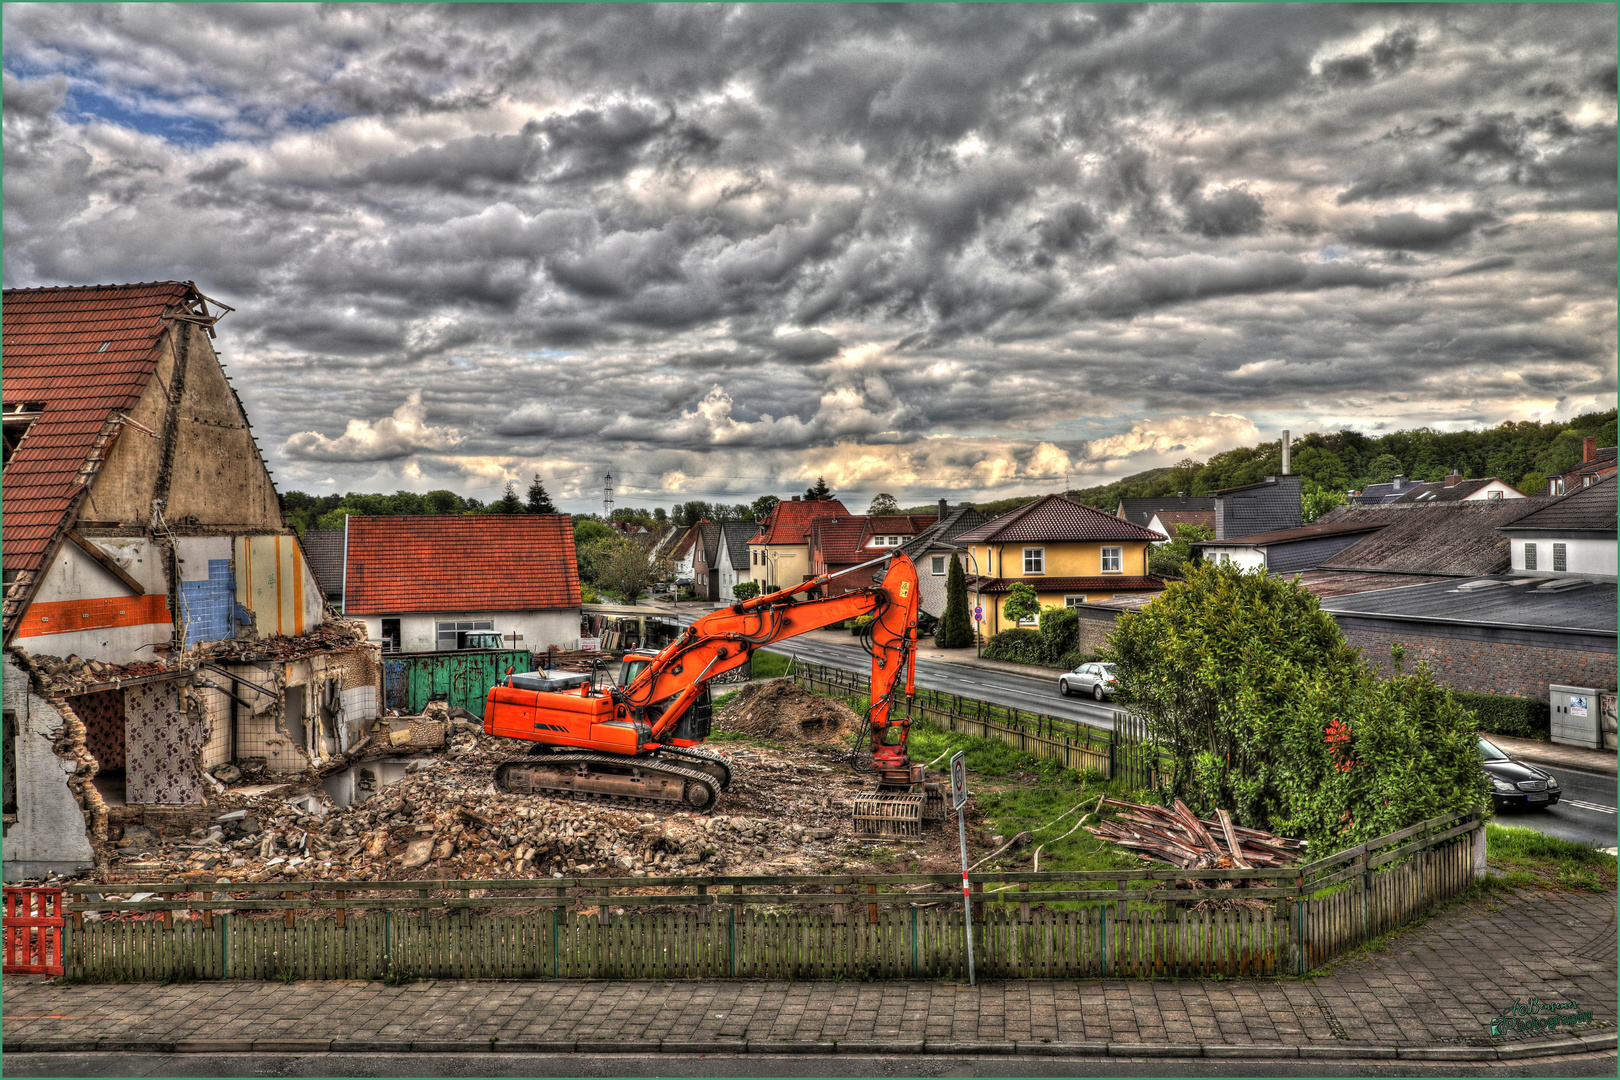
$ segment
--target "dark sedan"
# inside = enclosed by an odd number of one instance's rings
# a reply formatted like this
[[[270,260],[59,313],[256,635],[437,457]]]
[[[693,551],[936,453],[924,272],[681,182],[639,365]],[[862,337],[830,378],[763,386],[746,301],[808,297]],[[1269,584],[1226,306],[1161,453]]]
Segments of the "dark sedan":
[[[1557,803],[1561,794],[1559,782],[1549,773],[1535,766],[1515,760],[1484,738],[1479,738],[1479,745],[1483,766],[1491,783],[1495,809],[1499,812],[1509,809],[1544,808]]]

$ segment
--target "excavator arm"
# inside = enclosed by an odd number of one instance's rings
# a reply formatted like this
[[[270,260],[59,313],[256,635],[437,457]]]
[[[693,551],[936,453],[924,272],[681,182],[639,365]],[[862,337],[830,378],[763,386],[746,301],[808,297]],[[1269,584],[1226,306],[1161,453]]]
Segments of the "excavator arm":
[[[839,575],[822,575],[794,587],[743,601],[698,619],[674,642],[664,648],[628,686],[611,691],[618,702],[628,708],[633,723],[647,725],[647,743],[689,747],[702,741],[680,723],[712,678],[746,663],[754,651],[789,638],[864,615],[874,617],[862,638],[872,656],[870,726],[875,766],[884,774],[907,768],[905,745],[911,718],[891,719],[894,699],[903,679],[908,700],[914,692],[914,666],[918,595],[916,566],[901,552],[874,561],[889,564],[874,575],[874,585],[845,594],[817,599],[800,599],[800,595],[817,589]]]

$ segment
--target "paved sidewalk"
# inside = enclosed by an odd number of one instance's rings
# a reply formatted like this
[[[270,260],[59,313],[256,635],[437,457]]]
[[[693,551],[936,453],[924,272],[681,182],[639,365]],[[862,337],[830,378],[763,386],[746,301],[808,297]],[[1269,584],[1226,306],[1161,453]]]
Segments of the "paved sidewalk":
[[[1615,904],[1614,895],[1518,893],[1456,906],[1421,926],[1387,940],[1386,948],[1312,979],[1001,981],[973,987],[943,982],[838,983],[714,982],[432,982],[393,987],[361,982],[135,984],[60,986],[36,977],[7,977],[4,986],[4,1050],[385,1051],[404,1049],[627,1052],[1110,1054],[1114,1056],[1497,1059],[1615,1049]],[[1577,1031],[1491,1034],[1490,1020],[1529,1000],[1572,1003],[1593,1017]]]
[[[1573,769],[1612,776],[1617,775],[1617,754],[1612,751],[1599,751],[1547,742],[1503,736],[1482,731],[1481,735],[1514,758],[1536,764]]]

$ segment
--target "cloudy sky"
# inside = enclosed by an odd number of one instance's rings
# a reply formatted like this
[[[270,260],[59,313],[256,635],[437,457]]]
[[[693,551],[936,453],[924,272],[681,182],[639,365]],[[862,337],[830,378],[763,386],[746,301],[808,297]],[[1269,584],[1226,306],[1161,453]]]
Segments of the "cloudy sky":
[[[1291,430],[1463,427],[1566,416],[1614,401],[1616,329],[1616,11],[1614,5],[1442,6],[393,6],[12,4],[4,7],[4,280],[7,287],[185,278],[232,307],[218,340],[283,490],[453,489],[487,498],[538,471],[568,510],[599,506],[602,472],[615,472],[621,506],[798,492],[820,473],[855,507],[884,489],[907,503],[1015,494],[1097,482]]]

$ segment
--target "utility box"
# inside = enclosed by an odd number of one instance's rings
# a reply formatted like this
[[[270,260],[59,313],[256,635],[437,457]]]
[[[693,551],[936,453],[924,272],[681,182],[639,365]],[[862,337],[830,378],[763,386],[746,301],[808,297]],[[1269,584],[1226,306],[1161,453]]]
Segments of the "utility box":
[[[1549,687],[1551,712],[1550,721],[1551,742],[1593,749],[1603,749],[1604,742],[1602,733],[1600,699],[1605,691],[1595,688],[1554,685]]]

